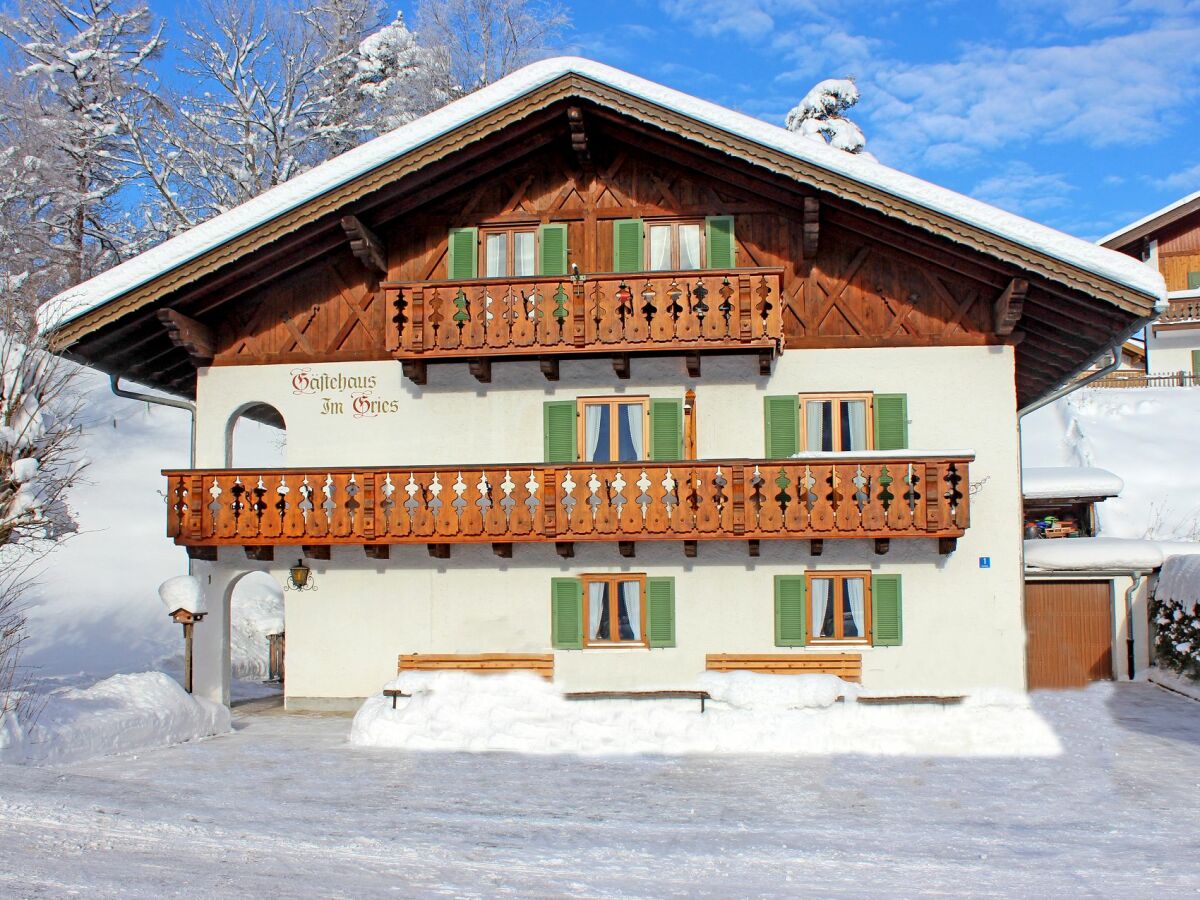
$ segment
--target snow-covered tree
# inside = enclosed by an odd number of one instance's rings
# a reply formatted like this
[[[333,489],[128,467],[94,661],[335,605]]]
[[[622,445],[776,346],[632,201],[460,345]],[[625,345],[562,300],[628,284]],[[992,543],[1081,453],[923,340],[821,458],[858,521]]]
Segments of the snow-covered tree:
[[[858,89],[853,79],[826,79],[816,84],[786,116],[786,129],[853,154],[862,154],[865,149],[866,140],[860,128],[845,116],[846,111],[856,105],[860,97]]]
[[[129,134],[123,124],[126,110],[140,91],[147,89],[150,62],[162,48],[161,29],[144,4],[123,0],[22,0],[15,14],[0,17],[0,35],[10,46],[17,91],[10,92],[4,114],[36,127],[43,142],[31,155],[43,168],[56,167],[59,177],[55,202],[42,205],[42,218],[57,241],[71,251],[70,276],[77,281],[114,262],[130,242],[118,196],[136,175],[129,162]]]
[[[421,44],[435,54],[441,88],[450,97],[463,95],[492,82],[562,45],[565,33],[570,27],[570,18],[565,7],[554,0],[416,0],[416,26]]]
[[[444,79],[435,76],[439,69],[437,55],[419,44],[416,35],[407,28],[402,14],[397,14],[396,19],[368,36],[360,42],[355,55],[356,68],[351,81],[362,107],[363,119],[371,123],[376,133],[389,131],[441,106],[451,99],[444,86]]]

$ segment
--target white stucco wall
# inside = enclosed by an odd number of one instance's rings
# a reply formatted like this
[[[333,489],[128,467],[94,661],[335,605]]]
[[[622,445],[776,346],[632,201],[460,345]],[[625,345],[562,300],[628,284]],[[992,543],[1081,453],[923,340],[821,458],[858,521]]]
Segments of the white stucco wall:
[[[634,359],[632,379],[618,382],[608,360],[562,362],[560,382],[546,382],[535,362],[495,363],[492,385],[475,382],[464,364],[430,365],[428,386],[418,388],[402,378],[399,362],[306,367],[318,375],[376,379],[372,397],[394,410],[374,417],[321,413],[324,396],[348,405],[349,392],[296,393],[291,366],[231,367],[203,370],[198,383],[198,466],[224,466],[227,425],[235,412],[249,402],[272,403],[288,421],[288,465],[309,467],[541,461],[543,455],[542,400],[615,393],[681,397],[689,385],[697,392],[699,457],[760,457],[764,450],[762,396],[787,393],[863,391],[908,393],[911,447],[917,450],[973,449],[971,527],[952,556],[938,556],[936,540],[893,540],[889,554],[876,557],[871,541],[826,540],[822,557],[810,558],[808,542],[763,542],[761,558],[749,559],[744,542],[701,542],[698,559],[685,560],[679,542],[639,543],[635,560],[621,559],[615,544],[577,545],[574,560],[560,560],[550,545],[516,545],[513,560],[498,560],[487,545],[453,547],[451,560],[431,560],[423,546],[393,547],[390,561],[367,560],[359,547],[335,548],[330,562],[310,561],[320,590],[287,596],[287,692],[290,699],[360,697],[377,691],[393,674],[401,652],[549,651],[551,576],[627,570],[676,577],[677,649],[558,651],[555,677],[568,689],[687,685],[703,667],[704,653],[775,652],[772,577],[815,569],[862,569],[903,575],[904,644],[895,648],[864,648],[864,685],[882,693],[958,693],[985,686],[1024,688],[1019,467],[1011,347],[789,350],[769,377],[760,377],[752,356],[704,358],[702,378],[688,380],[681,359]],[[239,549],[223,549],[218,564],[197,564],[213,574],[214,590],[250,567]],[[298,549],[278,548],[275,560],[282,567]]]
[[[1157,330],[1152,326],[1147,329],[1146,347],[1147,351],[1147,369],[1150,374],[1159,375],[1193,371],[1191,351],[1200,349],[1200,324],[1195,328],[1172,330]]]

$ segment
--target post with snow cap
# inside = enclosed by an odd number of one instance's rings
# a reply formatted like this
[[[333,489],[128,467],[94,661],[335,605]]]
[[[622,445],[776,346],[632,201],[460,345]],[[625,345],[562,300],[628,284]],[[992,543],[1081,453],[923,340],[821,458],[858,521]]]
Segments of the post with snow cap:
[[[184,690],[190,694],[193,690],[193,626],[207,615],[207,610],[203,589],[198,579],[190,574],[171,578],[163,582],[159,588],[159,594],[171,618],[183,626],[185,646],[184,675]]]

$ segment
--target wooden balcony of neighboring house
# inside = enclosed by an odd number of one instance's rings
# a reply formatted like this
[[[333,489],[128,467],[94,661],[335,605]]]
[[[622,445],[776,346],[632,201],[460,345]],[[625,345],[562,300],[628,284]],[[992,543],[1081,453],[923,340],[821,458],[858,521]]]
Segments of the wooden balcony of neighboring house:
[[[734,268],[663,272],[610,273],[546,277],[500,278],[382,284],[390,313],[388,348],[402,362],[406,376],[418,384],[426,383],[428,362],[468,361],[475,376],[482,382],[490,381],[492,360],[510,358],[538,358],[546,378],[557,381],[560,359],[588,355],[610,356],[618,377],[629,378],[631,355],[684,354],[690,376],[699,377],[701,353],[751,352],[758,354],[760,371],[767,374],[783,343],[780,268]]]
[[[825,539],[874,538],[876,553],[886,553],[892,538],[938,538],[940,553],[950,553],[969,525],[969,455],[931,455],[897,451],[778,460],[692,460],[606,464],[563,464],[255,470],[168,470],[168,535],[198,558],[215,559],[218,546],[242,546],[254,558],[270,558],[273,546],[301,546],[306,555],[327,559],[331,545],[363,545],[369,557],[386,558],[391,544],[426,544],[432,556],[446,558],[454,544],[491,543],[498,556],[511,556],[514,543],[554,542],[561,556],[572,556],[574,542],[616,541],[623,556],[632,556],[638,541],[682,541],[686,555],[695,556],[699,541],[747,540],[751,555],[757,555],[760,541],[776,539],[809,540],[811,553],[820,554]]]
[[[1167,310],[1160,315],[1153,325],[1155,330],[1169,330],[1173,328],[1191,328],[1200,327],[1200,297],[1169,298]]]

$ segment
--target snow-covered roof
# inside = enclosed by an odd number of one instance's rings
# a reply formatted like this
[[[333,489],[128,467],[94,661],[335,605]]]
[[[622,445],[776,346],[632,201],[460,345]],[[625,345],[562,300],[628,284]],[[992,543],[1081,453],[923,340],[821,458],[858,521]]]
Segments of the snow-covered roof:
[[[1160,273],[1131,258],[858,156],[838,150],[752,117],[691,96],[597,62],[575,57],[560,57],[537,62],[413,122],[348,151],[65,292],[42,306],[41,323],[44,329],[59,326],[113,300],[421,146],[562,77],[574,73],[732,135],[937,212],[1160,301],[1166,296]]]
[[[1027,570],[1060,571],[1147,571],[1161,567],[1164,555],[1156,541],[1113,538],[1064,538],[1060,539],[1031,539],[1024,542],[1025,565]]]
[[[1022,474],[1023,497],[1027,500],[1114,497],[1119,495],[1124,485],[1123,480],[1112,472],[1098,468],[1076,467],[1032,467],[1023,469]]]
[[[1097,243],[1106,247],[1122,247],[1154,230],[1193,212],[1200,208],[1200,190],[1182,198],[1100,239]]]

